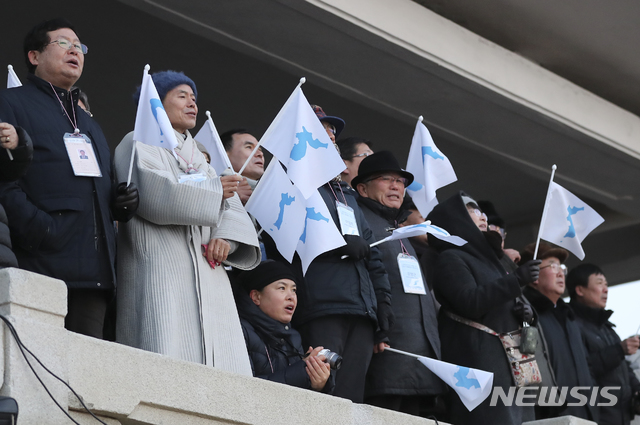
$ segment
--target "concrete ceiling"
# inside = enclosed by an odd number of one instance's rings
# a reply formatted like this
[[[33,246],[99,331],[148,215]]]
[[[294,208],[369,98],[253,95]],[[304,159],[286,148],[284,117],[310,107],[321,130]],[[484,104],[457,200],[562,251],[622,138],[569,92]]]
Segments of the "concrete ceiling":
[[[499,45],[526,58],[636,115],[640,115],[640,55],[636,52],[640,38],[640,2],[629,0],[603,1],[599,0],[565,0],[561,1],[547,0],[526,1],[516,0],[487,0],[479,1],[457,0],[413,0],[438,14]]]
[[[560,171],[556,180],[598,210],[608,220],[584,242],[587,259],[604,267],[612,284],[640,279],[640,246],[635,242],[640,239],[640,165],[639,160],[436,64],[308,2],[296,0],[249,0],[209,1],[151,0],[94,1],[70,0],[65,3],[66,17],[75,23],[81,38],[90,48],[80,86],[88,92],[96,119],[103,127],[113,149],[134,124],[135,109],[130,99],[135,86],[140,83],[143,67],[148,62],[154,70],[171,69],[182,70],[198,84],[200,111],[210,110],[220,131],[235,127],[247,127],[259,138],[302,76],[309,81],[302,87],[308,99],[348,122],[343,136],[360,136],[373,140],[375,150],[390,149],[405,163],[417,117],[422,114],[440,149],[451,159],[460,180],[439,192],[442,199],[462,189],[479,199],[491,199],[509,226],[508,247],[520,248],[534,240],[543,205],[551,164],[557,163]],[[3,14],[13,18],[0,29],[0,59],[13,64],[21,77],[25,72],[20,48],[23,34],[37,21],[62,14],[59,5],[43,0],[26,3],[13,2],[3,7]],[[205,121],[201,112],[198,127]]]

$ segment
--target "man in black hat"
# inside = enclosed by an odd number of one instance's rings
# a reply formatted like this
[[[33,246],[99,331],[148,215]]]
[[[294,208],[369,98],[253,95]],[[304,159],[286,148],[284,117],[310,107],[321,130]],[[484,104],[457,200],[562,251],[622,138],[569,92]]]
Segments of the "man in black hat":
[[[386,332],[379,330],[376,336],[377,349],[368,371],[365,392],[365,402],[377,406],[415,415],[428,415],[437,413],[439,395],[444,393],[446,388],[441,380],[425,367],[416,367],[414,359],[384,350],[387,342],[394,348],[432,358],[439,359],[441,354],[434,300],[422,274],[414,249],[407,238],[386,242],[378,246],[389,278],[396,324]],[[360,164],[357,176],[351,182],[359,194],[358,203],[377,240],[388,237],[411,212],[401,209],[404,198],[405,189],[414,179],[413,175],[403,170],[391,152],[382,150],[366,157]]]
[[[599,387],[616,387],[609,392],[618,398],[618,402],[613,406],[607,405],[607,399],[599,398],[602,404],[599,408],[601,425],[628,425],[636,414],[640,413],[637,409],[640,404],[640,383],[625,359],[625,355],[636,354],[640,342],[637,334],[622,341],[613,328],[614,324],[608,321],[614,311],[606,310],[608,294],[608,285],[605,275],[599,267],[593,264],[583,263],[571,270],[567,277],[567,287],[572,300],[570,304],[576,315],[589,360],[591,371]]]
[[[565,280],[566,268],[563,264],[569,256],[568,251],[541,241],[537,253],[537,258],[541,260],[539,278],[524,289],[523,294],[532,305],[537,315],[537,326],[541,327],[547,345],[549,361],[558,387],[568,387],[566,407],[559,412],[554,408],[536,406],[536,419],[568,415],[598,422],[598,409],[590,403],[583,404],[570,393],[574,387],[593,387],[595,383],[592,378],[587,361],[587,355],[583,345],[579,327],[576,321],[574,312],[562,299],[565,289]],[[521,265],[534,257],[535,242],[526,246],[521,253]],[[587,395],[583,389],[582,394],[591,397],[591,391]]]

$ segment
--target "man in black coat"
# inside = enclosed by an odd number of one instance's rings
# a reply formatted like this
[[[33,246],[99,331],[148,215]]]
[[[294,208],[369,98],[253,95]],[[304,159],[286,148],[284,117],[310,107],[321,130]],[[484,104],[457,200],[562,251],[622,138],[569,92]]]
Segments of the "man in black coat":
[[[376,342],[386,341],[394,348],[431,358],[440,359],[441,354],[434,300],[421,272],[416,253],[408,239],[399,239],[378,245],[391,287],[395,324],[388,332],[378,332]],[[438,396],[446,392],[445,384],[432,372],[418,363],[416,359],[383,350],[386,344],[380,344],[372,359],[367,376],[365,392],[365,402],[377,406],[415,415],[437,414]],[[413,175],[401,169],[395,157],[388,151],[379,151],[365,158],[360,164],[357,175],[351,182],[359,194],[358,203],[377,240],[381,240],[390,235],[411,212],[401,209],[405,189],[413,180]],[[412,281],[405,275],[403,280],[402,271],[416,273],[421,279]]]
[[[538,324],[542,329],[547,344],[549,361],[555,375],[557,386],[561,388],[567,387],[566,407],[560,412],[540,407],[536,411],[537,420],[549,417],[569,415],[598,422],[598,414],[597,407],[581,403],[579,399],[570,394],[573,387],[593,387],[594,383],[589,368],[587,357],[580,335],[580,330],[573,311],[561,298],[565,290],[565,278],[566,268],[563,264],[568,256],[568,251],[540,241],[537,258],[541,260],[539,278],[524,289],[523,293],[536,312]],[[526,245],[521,255],[521,263],[528,261],[534,256],[535,244]],[[587,393],[583,390],[581,394],[591,398],[591,391]]]
[[[27,133],[21,128],[17,128],[8,123],[0,122],[0,182],[12,181],[20,177],[26,170],[32,160],[33,152],[33,147],[31,139]],[[0,268],[9,267],[18,267],[18,263],[12,248],[7,217],[4,209],[0,203]]]
[[[599,406],[600,419],[599,425],[628,425],[638,411],[634,411],[632,405],[638,406],[640,402],[640,383],[625,359],[625,355],[631,355],[637,352],[640,341],[637,334],[622,341],[613,328],[613,324],[608,320],[614,311],[605,310],[608,293],[608,283],[602,271],[598,266],[584,263],[574,268],[567,276],[567,286],[571,299],[571,306],[575,312],[589,360],[590,369],[599,387],[619,387],[619,389],[609,391],[610,395],[615,395],[618,401],[612,406]],[[608,400],[600,398],[599,403],[607,404]]]
[[[115,236],[114,219],[126,221],[137,208],[137,191],[135,187],[113,186],[110,152],[101,128],[90,116],[77,106],[78,90],[69,91],[82,74],[87,48],[80,41],[72,25],[60,18],[40,23],[25,36],[24,53],[29,72],[27,85],[0,92],[0,120],[22,127],[32,138],[34,149],[33,162],[26,174],[17,181],[0,185],[0,201],[5,207],[9,220],[14,250],[21,268],[63,280],[68,286],[68,313],[64,324],[69,330],[101,338],[106,309],[115,288]],[[75,163],[79,147],[91,153],[93,163],[95,172],[91,176]]]

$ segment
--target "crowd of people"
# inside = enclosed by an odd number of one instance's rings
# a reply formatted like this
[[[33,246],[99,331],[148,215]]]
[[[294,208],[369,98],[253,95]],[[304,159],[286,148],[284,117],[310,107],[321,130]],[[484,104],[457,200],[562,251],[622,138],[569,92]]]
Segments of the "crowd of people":
[[[178,142],[174,151],[134,141],[133,132],[124,136],[112,158],[105,137],[88,110],[88,98],[76,88],[88,50],[69,21],[55,18],[35,26],[24,39],[24,53],[29,72],[26,85],[0,93],[0,266],[21,268],[65,281],[68,289],[68,313],[64,324],[68,330],[181,359],[423,417],[433,417],[455,424],[520,424],[530,420],[572,415],[602,424],[628,424],[640,410],[640,384],[624,358],[638,351],[638,335],[621,341],[608,321],[606,276],[596,265],[583,264],[566,273],[567,250],[541,242],[535,260],[533,243],[519,252],[504,247],[506,229],[492,204],[459,192],[436,206],[425,219],[468,241],[462,247],[425,235],[371,246],[397,228],[426,221],[404,191],[414,179],[389,151],[374,152],[371,141],[358,137],[340,138],[346,121],[310,105],[345,162],[345,171],[317,189],[347,244],[317,257],[305,272],[297,254],[290,264],[279,253],[273,240],[243,208],[264,172],[264,156],[254,135],[239,127],[220,134],[233,169],[219,177],[209,163],[212,155],[191,136],[198,116],[196,83],[182,72],[164,71],[151,75]],[[470,412],[442,380],[411,357],[392,352],[389,347],[465,367],[493,372],[493,386],[507,394],[512,387],[533,385],[538,388],[615,387],[616,404],[582,403],[572,391],[559,403],[539,403],[533,407],[486,400]],[[504,341],[517,338],[515,350]],[[572,302],[561,300],[566,288]],[[237,173],[250,157],[241,176]]]

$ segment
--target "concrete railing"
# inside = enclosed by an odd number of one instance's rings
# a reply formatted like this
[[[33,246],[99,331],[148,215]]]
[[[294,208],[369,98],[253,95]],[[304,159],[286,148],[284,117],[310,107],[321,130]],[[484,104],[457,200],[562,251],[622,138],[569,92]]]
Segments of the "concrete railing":
[[[1,269],[0,274],[0,313],[11,320],[22,341],[48,368],[73,388],[91,410],[109,425],[178,424],[259,424],[270,425],[278,423],[300,424],[363,425],[430,425],[433,421],[365,405],[355,404],[347,400],[254,378],[242,376],[197,364],[174,360],[167,357],[69,332],[64,329],[64,318],[66,314],[66,287],[64,282],[17,269]],[[49,397],[30,369],[6,326],[2,324],[0,331],[3,359],[0,364],[2,378],[0,395],[14,397],[18,402],[20,410],[18,424],[43,425],[72,423]],[[28,355],[29,360],[57,402],[72,417],[81,424],[97,424],[67,387],[52,377]],[[530,422],[537,425],[589,424],[574,418],[559,418],[551,421]]]

